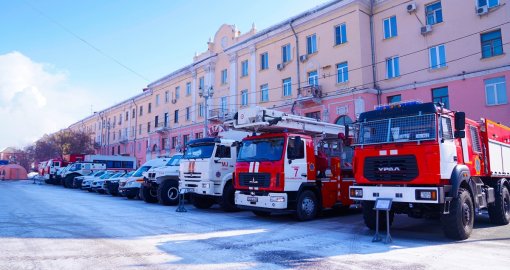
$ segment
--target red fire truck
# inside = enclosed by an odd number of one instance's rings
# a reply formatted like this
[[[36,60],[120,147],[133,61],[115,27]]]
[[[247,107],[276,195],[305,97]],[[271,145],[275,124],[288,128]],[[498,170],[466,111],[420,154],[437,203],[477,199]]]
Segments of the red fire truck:
[[[251,210],[257,215],[264,216],[276,211],[294,211],[298,220],[311,220],[323,209],[338,206],[349,207],[352,203],[348,195],[348,187],[352,185],[353,179],[351,162],[352,158],[352,148],[343,146],[345,139],[348,135],[344,126],[319,121],[315,119],[293,115],[278,111],[257,107],[253,107],[238,111],[232,123],[234,129],[252,132],[255,135],[245,138],[241,143],[235,170],[235,202],[238,207]]]
[[[483,119],[478,122],[466,118],[464,112],[455,112],[445,109],[440,103],[426,103],[410,102],[388,106],[380,106],[375,110],[362,113],[355,127],[355,152],[354,165],[356,185],[350,188],[350,199],[362,201],[365,224],[373,230],[376,226],[376,212],[373,208],[376,199],[392,199],[392,205],[390,215],[391,222],[394,214],[406,214],[412,217],[440,217],[444,233],[447,237],[455,239],[467,239],[471,234],[475,215],[487,209],[492,224],[508,224],[510,220],[510,128],[492,121]]]

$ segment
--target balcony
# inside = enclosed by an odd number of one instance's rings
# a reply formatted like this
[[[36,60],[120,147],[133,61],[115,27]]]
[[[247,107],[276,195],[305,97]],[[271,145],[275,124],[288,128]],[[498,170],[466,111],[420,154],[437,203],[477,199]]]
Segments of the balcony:
[[[95,150],[96,149],[100,149],[101,147],[101,146],[100,142],[94,142],[93,146]]]
[[[119,138],[119,143],[122,144],[127,144],[128,142],[129,141],[127,136],[121,136],[120,140]]]
[[[170,130],[169,123],[167,122],[159,122],[161,123],[157,123],[157,125],[155,127],[154,131],[158,133],[164,133]]]
[[[322,102],[321,101],[323,97],[322,87],[319,85],[306,85],[308,86],[301,87],[300,90],[300,95],[297,100],[298,102],[302,103],[311,102],[309,101],[314,102],[318,104]]]
[[[210,120],[214,120],[222,122],[226,121],[231,120],[233,119],[234,113],[229,112],[228,110],[216,109],[211,109],[210,111],[209,109],[208,119]]]

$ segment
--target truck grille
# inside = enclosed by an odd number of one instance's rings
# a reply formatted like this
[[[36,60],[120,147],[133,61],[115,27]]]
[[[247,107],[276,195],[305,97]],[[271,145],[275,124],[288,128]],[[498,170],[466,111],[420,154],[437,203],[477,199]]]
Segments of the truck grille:
[[[269,187],[270,185],[270,174],[268,173],[239,173],[239,181],[241,186],[256,187]]]
[[[148,178],[151,179],[155,179],[156,173],[148,173]]]
[[[418,168],[417,164],[416,157],[412,155],[407,155],[405,156],[391,156],[373,157],[369,157],[365,158],[364,169],[364,177],[372,181],[410,181],[414,179],[418,176]]]
[[[183,173],[185,178],[188,179],[200,179],[202,173],[198,172],[190,173],[192,172],[185,172]]]

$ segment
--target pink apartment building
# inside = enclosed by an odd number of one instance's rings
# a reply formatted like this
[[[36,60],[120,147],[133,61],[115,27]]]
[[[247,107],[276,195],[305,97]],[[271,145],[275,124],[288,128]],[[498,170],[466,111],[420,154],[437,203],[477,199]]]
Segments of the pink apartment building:
[[[247,33],[241,33],[234,25],[222,25],[209,43],[207,51],[193,57],[192,63],[150,84],[140,94],[94,114],[74,124],[70,128],[87,130],[92,134],[97,153],[135,155],[140,163],[160,155],[167,155],[180,151],[189,140],[204,136],[204,119],[208,119],[208,130],[221,130],[223,121],[232,117],[239,108],[250,106],[265,106],[342,124],[355,121],[360,112],[373,109],[375,105],[414,100],[442,102],[447,107],[453,110],[465,111],[470,118],[477,119],[484,117],[510,125],[510,112],[508,84],[510,77],[510,59],[508,55],[510,38],[510,0],[443,0],[439,1],[375,0],[344,0],[333,1],[288,19],[267,29],[258,31],[254,26]]]

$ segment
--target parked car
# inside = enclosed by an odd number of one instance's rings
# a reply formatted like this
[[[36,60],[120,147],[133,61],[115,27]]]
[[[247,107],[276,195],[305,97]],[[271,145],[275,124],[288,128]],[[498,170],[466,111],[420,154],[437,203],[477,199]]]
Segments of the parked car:
[[[127,173],[124,172],[118,172],[106,178],[101,178],[95,181],[95,185],[93,182],[93,188],[95,188],[95,191],[101,194],[105,194],[107,193],[107,189],[105,187],[105,182],[113,178],[116,179],[123,176],[123,175]]]
[[[106,178],[107,179],[118,173],[115,171],[107,171],[106,173],[101,176],[97,178],[94,178],[90,185],[90,190],[88,191],[101,193],[102,192],[97,190],[102,187],[103,182]]]
[[[73,183],[73,188],[76,188],[83,189],[83,182],[87,180],[91,180],[95,178],[95,177],[99,177],[103,175],[103,174],[107,172],[105,170],[101,171],[97,171],[87,176],[78,176],[74,178]],[[87,181],[88,185],[90,186],[90,183],[88,182]]]
[[[102,175],[101,175],[89,178],[83,180],[82,184],[81,189],[86,190],[90,192],[93,192],[92,187],[91,189],[92,185],[93,182],[101,177],[103,177],[106,175],[115,173],[112,171],[106,171],[106,169]]]
[[[113,177],[109,179],[105,180],[104,184],[104,188],[107,194],[109,194],[113,196],[118,196],[119,194],[119,183],[122,179],[126,179],[134,174],[135,171],[130,171],[132,172],[128,172],[123,175],[119,177]]]

